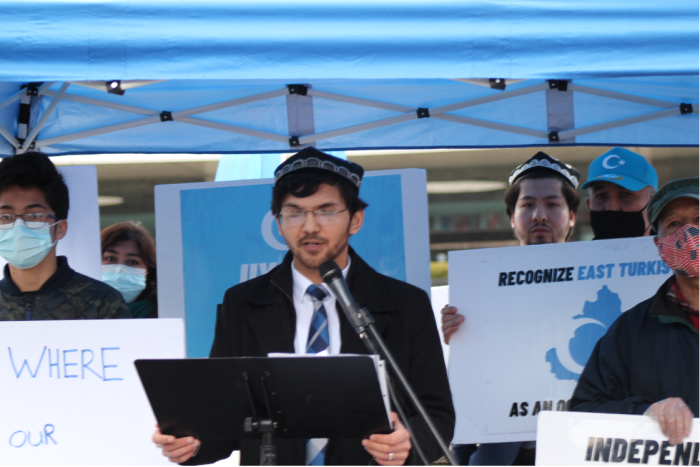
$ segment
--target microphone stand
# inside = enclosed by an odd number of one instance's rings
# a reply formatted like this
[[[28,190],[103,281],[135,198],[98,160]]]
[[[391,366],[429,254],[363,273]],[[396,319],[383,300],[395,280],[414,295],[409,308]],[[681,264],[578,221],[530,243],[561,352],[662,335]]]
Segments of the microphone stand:
[[[374,325],[374,319],[366,308],[353,303],[349,308],[342,300],[338,300],[346,316],[351,324],[355,329],[362,341],[370,352],[380,355],[389,365],[402,387],[430,430],[433,436],[438,443],[445,457],[451,465],[457,465],[448,447],[442,439],[437,429],[403,373],[396,362],[386,344]],[[392,399],[396,398],[392,389]],[[420,453],[425,463],[424,456]],[[397,406],[400,404],[395,400]],[[411,436],[413,440],[412,432]]]

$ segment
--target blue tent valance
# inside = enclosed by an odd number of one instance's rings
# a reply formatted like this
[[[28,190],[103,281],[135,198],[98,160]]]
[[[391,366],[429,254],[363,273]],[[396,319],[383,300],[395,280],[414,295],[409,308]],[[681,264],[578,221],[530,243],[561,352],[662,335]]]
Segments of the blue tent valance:
[[[109,152],[238,153],[289,152],[309,144],[325,150],[431,148],[472,148],[558,145],[694,146],[698,144],[698,2],[692,1],[661,2],[648,0],[498,1],[437,1],[271,2],[169,1],[141,2],[107,1],[96,3],[68,1],[37,2],[9,0],[0,11],[0,155],[9,155],[35,148],[54,155]]]
[[[564,0],[473,1],[455,0],[368,0],[343,2],[299,0],[196,1],[170,0],[143,1],[3,0],[0,17],[0,81],[42,81],[164,79],[253,79],[258,80],[488,78],[569,79],[698,74],[698,2],[694,0]]]

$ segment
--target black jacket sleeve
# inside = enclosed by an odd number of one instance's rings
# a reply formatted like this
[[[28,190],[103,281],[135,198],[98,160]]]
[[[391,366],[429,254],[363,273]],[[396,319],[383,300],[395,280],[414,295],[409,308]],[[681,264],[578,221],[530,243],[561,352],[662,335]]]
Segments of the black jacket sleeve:
[[[574,392],[569,411],[621,414],[643,414],[654,401],[647,397],[632,395],[629,370],[631,366],[632,351],[630,329],[626,324],[627,320],[620,318],[611,327],[608,331],[597,343],[585,366]]]
[[[406,376],[437,429],[448,447],[453,436],[455,423],[455,414],[441,346],[430,301],[426,293],[422,291],[416,302],[415,308],[420,311],[420,319],[413,322],[410,330],[411,350],[409,371]],[[443,456],[442,451],[429,428],[417,411],[411,411],[409,417],[415,439],[421,446],[428,462],[432,462]],[[406,464],[412,464],[421,463],[414,448]]]

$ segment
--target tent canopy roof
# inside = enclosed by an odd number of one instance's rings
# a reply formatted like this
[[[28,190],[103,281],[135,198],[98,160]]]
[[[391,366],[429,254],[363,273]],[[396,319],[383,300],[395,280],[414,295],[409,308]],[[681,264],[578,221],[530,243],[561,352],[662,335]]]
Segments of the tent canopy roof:
[[[202,0],[196,2],[177,0],[142,2],[120,1],[97,2],[4,0],[0,21],[0,81],[48,81],[156,79],[407,79],[464,78],[572,79],[634,76],[698,75],[698,2],[694,0],[667,1],[649,0],[484,1],[414,0],[355,0],[351,2],[249,0],[237,2]]]

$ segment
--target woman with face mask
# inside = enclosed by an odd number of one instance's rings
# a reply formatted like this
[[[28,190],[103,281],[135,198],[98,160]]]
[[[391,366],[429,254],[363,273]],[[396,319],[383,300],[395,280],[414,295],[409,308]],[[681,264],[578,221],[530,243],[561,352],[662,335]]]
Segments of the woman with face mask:
[[[101,233],[102,265],[102,278],[104,282],[118,290],[122,295],[129,308],[132,318],[157,318],[157,295],[155,243],[147,231],[138,223],[130,221],[115,224],[104,229]]]

